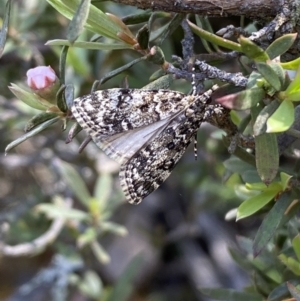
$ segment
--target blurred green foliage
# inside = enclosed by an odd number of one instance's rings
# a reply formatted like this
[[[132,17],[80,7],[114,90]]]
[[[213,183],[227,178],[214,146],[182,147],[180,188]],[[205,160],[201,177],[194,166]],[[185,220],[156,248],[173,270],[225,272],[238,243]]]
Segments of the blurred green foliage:
[[[180,44],[183,34],[180,25],[185,16],[168,13],[144,11],[108,2],[61,0],[36,1],[0,3],[2,26],[0,47],[3,51],[0,63],[1,148],[9,153],[0,157],[0,254],[0,279],[7,279],[0,286],[0,300],[41,300],[50,293],[52,300],[75,300],[80,296],[82,300],[206,300],[203,294],[215,300],[282,300],[292,295],[297,301],[300,294],[298,289],[300,269],[299,221],[295,216],[298,209],[297,146],[284,145],[288,134],[298,139],[297,110],[300,75],[298,70],[294,79],[287,76],[284,68],[299,70],[299,60],[283,63],[273,60],[288,50],[296,38],[296,34],[287,34],[274,41],[265,50],[243,36],[233,42],[213,34],[209,19],[196,16],[195,22],[189,21],[190,28],[202,42],[200,49],[213,64],[221,62],[228,72],[234,72],[238,68],[249,78],[246,90],[219,97],[219,102],[231,109],[244,112],[232,113],[241,133],[254,135],[255,145],[245,156],[229,156],[222,142],[222,131],[203,126],[198,134],[199,159],[196,163],[190,150],[166,183],[140,206],[134,207],[126,204],[117,179],[118,166],[104,155],[91,143],[78,155],[78,141],[85,137],[71,118],[69,109],[75,97],[90,93],[92,87],[101,89],[124,86],[135,88],[168,88],[188,93],[191,84],[165,74],[167,64],[172,62],[172,55],[182,56],[184,50]],[[34,94],[24,85],[26,71],[31,68],[50,64],[59,77],[61,86],[54,104]],[[247,72],[241,60],[233,60],[226,66],[227,60],[212,56],[221,52],[220,47],[239,52],[256,67]],[[249,280],[233,261],[250,274]],[[246,218],[238,223],[232,223],[233,219]],[[239,233],[235,248],[232,240]],[[219,21],[217,30],[226,25]],[[150,78],[158,80],[150,83]]]

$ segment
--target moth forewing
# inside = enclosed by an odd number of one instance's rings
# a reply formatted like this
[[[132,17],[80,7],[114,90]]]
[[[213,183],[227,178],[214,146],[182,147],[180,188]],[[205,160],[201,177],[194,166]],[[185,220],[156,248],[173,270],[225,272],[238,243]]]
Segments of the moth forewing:
[[[154,190],[169,176],[195,135],[203,119],[206,103],[212,92],[212,89],[201,95],[185,95],[176,91],[163,90],[111,89],[96,92],[86,96],[75,99],[72,109],[73,115],[79,124],[87,131],[98,146],[105,151],[107,155],[121,164],[120,173],[120,183],[128,201],[133,204],[137,204]]]
[[[179,92],[166,90],[159,90],[121,89],[111,89],[107,90],[97,91],[89,95],[83,96],[75,99],[71,109],[74,117],[80,125],[92,135],[92,133],[107,135],[112,135],[151,124],[160,120],[166,119],[183,110],[194,101],[194,97]]]

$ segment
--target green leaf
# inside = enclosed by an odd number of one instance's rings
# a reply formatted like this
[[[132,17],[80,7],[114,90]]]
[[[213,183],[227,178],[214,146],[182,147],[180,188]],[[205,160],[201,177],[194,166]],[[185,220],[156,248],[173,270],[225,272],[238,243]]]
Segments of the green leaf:
[[[292,176],[283,172],[281,172],[280,175],[281,182],[283,189],[283,191],[287,189],[289,184],[290,179],[294,176]]]
[[[254,169],[253,166],[245,162],[234,156],[231,156],[231,157],[223,162],[223,164],[225,167],[227,169],[232,172],[235,172],[240,174],[244,172],[246,170],[252,170]]]
[[[241,52],[242,49],[240,45],[239,44],[223,38],[223,37],[218,36],[202,29],[191,22],[187,19],[187,21],[193,32],[201,38],[205,39],[207,41],[212,43],[226,48],[234,51]]]
[[[285,266],[292,271],[295,275],[300,276],[300,263],[298,261],[291,257],[289,257],[283,254],[280,254],[278,257]]]
[[[261,181],[261,180],[258,174],[256,168],[255,170],[251,169],[253,170],[246,170],[241,174],[242,180],[246,183],[253,183]]]
[[[277,141],[277,136],[274,134],[262,134],[262,135],[255,137],[256,166],[258,173],[262,181],[268,186],[276,176],[278,171],[279,165],[279,155]]]
[[[97,274],[97,273],[91,270],[89,270],[84,273],[82,281],[79,283],[78,287],[81,292],[86,296],[94,300],[100,300],[103,287],[102,281],[101,280]]]
[[[247,56],[257,62],[265,62],[270,59],[269,58],[268,54],[261,48],[249,39],[242,36],[238,39],[238,40],[241,46],[241,52],[245,53]]]
[[[282,68],[283,68],[287,70],[295,70],[299,69],[300,63],[300,58],[298,58],[289,62],[281,63]]]
[[[241,204],[238,209],[237,216],[237,220],[247,217],[257,212],[258,211],[271,201],[272,201],[277,194],[282,190],[282,186],[278,183],[273,183],[269,185],[267,189],[260,194],[248,199]]]
[[[287,95],[285,95],[284,99],[287,100],[298,102],[300,101],[300,91],[296,91],[298,92],[293,92]]]
[[[98,261],[103,264],[107,264],[109,263],[111,259],[109,255],[97,241],[95,240],[96,241],[92,241],[90,245],[93,252]]]
[[[297,236],[293,238],[292,243],[293,248],[296,255],[298,259],[299,262],[300,260],[300,235],[298,234]]]
[[[109,197],[111,192],[113,183],[112,178],[110,174],[102,174],[102,175],[98,177],[95,187],[94,195],[95,199],[101,208],[103,209],[105,208],[108,201],[109,201]]]
[[[101,230],[105,232],[110,232],[117,235],[122,236],[122,237],[127,235],[128,234],[128,230],[123,226],[116,223],[110,222],[102,222],[101,225]]]
[[[65,96],[65,92],[66,86],[62,85],[64,86],[61,86],[56,95],[56,98],[57,106],[61,112],[62,112],[66,113],[68,109]]]
[[[59,205],[53,204],[43,203],[45,204],[40,204],[36,206],[36,210],[39,212],[46,214],[48,218],[53,219],[61,218],[75,220],[80,221],[89,220],[89,216],[86,212],[79,210],[71,208],[65,208]]]
[[[52,119],[56,119],[57,115],[57,113],[45,112],[43,112],[39,114],[30,119],[27,123],[25,127],[25,132],[29,132],[30,131],[35,127],[47,121]]]
[[[287,130],[291,127],[294,122],[294,107],[292,102],[288,100],[283,100],[280,105],[273,115],[268,119],[267,124],[267,133],[274,133],[283,132]]]
[[[200,288],[200,292],[206,296],[207,296],[212,299],[216,300],[235,301],[247,300],[256,301],[262,301],[264,300],[262,296],[256,293],[244,292],[240,292],[232,289],[214,288]]]
[[[89,244],[93,241],[97,239],[97,235],[98,235],[97,231],[94,227],[90,227],[86,229],[85,230],[82,234],[81,234],[78,236],[77,241],[77,246],[80,248],[84,247],[85,245]]]
[[[289,282],[287,282],[287,285],[288,289],[291,294],[295,299],[295,301],[300,301],[300,289],[295,287],[294,285]]]
[[[142,61],[147,59],[147,56],[143,56],[136,59],[108,73],[103,77],[102,77],[100,81],[98,81],[94,82],[92,89],[92,91],[94,91],[98,89],[98,85],[101,84],[105,83],[108,80],[116,76],[121,73],[130,68],[134,65]]]
[[[167,37],[171,36],[174,31],[178,28],[184,19],[186,19],[186,15],[185,14],[181,14],[177,13],[179,14],[174,14],[171,20],[165,24],[163,31],[161,32],[160,39],[158,45],[160,45],[164,42]],[[153,36],[153,32],[151,32],[151,36]],[[150,40],[153,41],[153,39]]]
[[[2,24],[2,28],[0,32],[0,59],[2,55],[2,54],[4,50],[5,44],[6,41],[9,24],[10,13],[11,7],[11,0],[7,0],[4,17]]]
[[[261,182],[256,182],[252,183],[246,183],[245,185],[248,190],[256,190],[263,191],[267,190],[268,186],[265,183]]]
[[[48,120],[37,126],[29,132],[18,138],[6,146],[5,150],[5,154],[12,149],[23,142],[39,133],[50,126],[51,125],[56,122],[61,118],[59,117],[55,117],[55,118]]]
[[[286,282],[282,283],[274,289],[272,291],[269,295],[267,299],[267,301],[281,301],[287,299],[290,295],[286,283],[284,283]],[[295,285],[299,284],[299,280],[289,280],[289,282]]]
[[[250,75],[248,79],[247,88],[247,89],[251,89],[252,88],[257,87],[257,81],[261,79],[262,79],[262,78],[261,74],[257,73],[259,72],[253,71]]]
[[[81,0],[81,1],[68,27],[67,34],[67,39],[72,43],[76,40],[82,31],[87,20],[91,3],[91,0]]]
[[[149,90],[164,89],[169,89],[171,84],[174,82],[174,76],[169,74],[165,75],[158,77],[160,78],[154,79],[154,73],[149,79],[149,80],[153,79],[154,80],[142,88],[145,90]],[[158,70],[161,71],[161,70],[162,69]],[[157,72],[156,74],[158,75]]]
[[[64,92],[66,105],[69,110],[71,110],[72,105],[73,107],[74,93],[74,86],[71,84],[67,84],[69,85],[66,85]]]
[[[293,44],[297,36],[297,33],[293,33],[291,34],[287,34],[280,37],[270,44],[266,50],[266,52],[269,56],[271,60],[275,59],[276,57],[280,56],[286,52]]]
[[[107,301],[127,301],[132,293],[134,289],[134,280],[136,276],[141,269],[143,261],[143,256],[138,255],[130,262],[115,285],[114,285],[113,289],[111,293],[106,300]]]
[[[38,110],[41,110],[46,111],[49,107],[53,106],[53,105],[45,100],[42,99],[37,95],[31,91],[28,91],[19,86],[15,85],[16,84],[11,83],[11,86],[9,86],[10,91],[19,99],[29,106]]]
[[[87,20],[84,26],[87,29],[100,35],[113,39],[121,41],[122,40],[118,37],[118,33],[122,32],[122,28],[121,28],[115,23],[104,13],[99,9],[93,5],[91,5]],[[59,12],[67,18],[71,20],[75,14],[75,12],[80,4],[80,0],[47,0],[47,2],[55,8]]]
[[[283,218],[288,206],[292,203],[293,199],[290,194],[284,193],[283,192],[277,200],[272,208],[264,218],[262,223],[257,232],[254,240],[253,249],[253,253],[254,257],[258,256],[260,253],[267,245],[274,235]]]
[[[257,116],[255,122],[253,126],[253,132],[254,136],[258,136],[262,134],[266,133],[267,129],[267,121],[278,108],[280,104],[278,101],[271,101],[270,103],[261,110],[260,111]]]
[[[245,110],[255,106],[257,103],[263,99],[265,95],[265,91],[261,88],[257,87],[253,87],[255,88],[248,89],[237,93],[224,96],[216,99],[216,103],[217,102],[230,109],[241,110]]]
[[[296,75],[292,82],[291,82],[285,91],[286,97],[287,97],[291,94],[296,93],[300,91],[300,66],[297,71]]]
[[[279,66],[281,65],[275,66],[278,67],[278,66],[282,69],[282,73],[280,78],[277,73],[274,69],[273,69],[271,64],[267,64],[263,62],[259,62],[256,64],[259,72],[265,79],[276,91],[280,91],[282,87],[284,79],[284,74],[283,69]],[[278,73],[280,72],[277,69]],[[272,64],[275,65],[277,64]]]
[[[107,43],[93,42],[77,41],[72,44],[68,40],[57,39],[53,40],[47,41],[46,45],[51,46],[67,46],[80,48],[92,50],[112,50],[129,49],[133,49],[132,45],[130,45],[123,43],[111,43],[105,42]]]
[[[148,47],[150,34],[150,32],[148,26],[148,24],[146,24],[138,31],[137,35],[137,39],[138,43],[140,46],[140,48],[144,50],[149,48]]]
[[[72,165],[66,162],[56,159],[54,163],[58,170],[61,176],[65,182],[74,193],[81,203],[87,206],[88,206],[91,196],[84,182],[79,174]]]

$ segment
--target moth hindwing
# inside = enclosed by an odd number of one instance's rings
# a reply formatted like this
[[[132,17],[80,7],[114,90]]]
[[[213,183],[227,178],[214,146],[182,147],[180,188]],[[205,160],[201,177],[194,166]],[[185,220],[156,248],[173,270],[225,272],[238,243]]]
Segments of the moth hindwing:
[[[107,155],[121,164],[120,171],[120,183],[126,197],[130,203],[137,204],[160,185],[169,175],[185,151],[200,126],[204,115],[205,105],[211,94],[211,90],[201,95],[186,95],[175,91],[161,90],[117,89],[101,90],[75,99],[71,110],[75,118],[82,128],[86,130],[95,142]]]

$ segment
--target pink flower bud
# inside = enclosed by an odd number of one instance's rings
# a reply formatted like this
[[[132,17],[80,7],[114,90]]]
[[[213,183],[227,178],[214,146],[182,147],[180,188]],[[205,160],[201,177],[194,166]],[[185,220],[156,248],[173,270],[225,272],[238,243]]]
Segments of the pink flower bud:
[[[49,66],[38,66],[38,67],[31,69],[27,71],[27,82],[28,86],[32,89],[34,93],[41,97],[49,103],[56,104],[56,94],[60,86],[60,83],[53,69]]]
[[[34,90],[40,90],[46,88],[56,81],[56,75],[53,69],[49,66],[48,67],[44,66],[38,66],[38,67],[31,69],[28,70],[26,76],[27,74],[27,83],[30,88]]]

